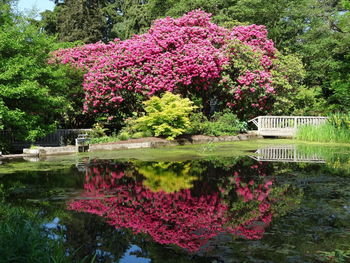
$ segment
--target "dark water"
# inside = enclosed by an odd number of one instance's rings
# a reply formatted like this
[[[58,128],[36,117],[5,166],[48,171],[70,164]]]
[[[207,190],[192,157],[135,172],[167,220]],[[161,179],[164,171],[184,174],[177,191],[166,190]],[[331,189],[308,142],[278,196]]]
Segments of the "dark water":
[[[51,165],[36,163],[36,169],[23,170],[1,175],[2,192],[6,194],[6,201],[18,206],[37,208],[49,219],[46,226],[54,235],[63,235],[68,251],[74,251],[76,259],[96,255],[96,262],[146,263],[218,262],[350,262],[347,256],[350,250],[350,156],[341,150],[323,154],[315,150],[304,150],[303,154],[279,151],[280,156],[262,156],[252,158],[248,156],[234,157],[215,157],[177,162],[152,162],[84,157],[73,163]]]

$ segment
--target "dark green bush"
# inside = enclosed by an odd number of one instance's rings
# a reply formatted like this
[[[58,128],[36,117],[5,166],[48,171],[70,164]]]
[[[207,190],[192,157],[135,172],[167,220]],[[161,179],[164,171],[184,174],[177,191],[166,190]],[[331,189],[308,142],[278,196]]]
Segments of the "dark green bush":
[[[207,124],[208,120],[206,116],[201,112],[197,112],[199,113],[195,113],[190,116],[190,126],[187,131],[187,133],[192,135],[205,134],[206,122]]]
[[[127,132],[125,131],[123,131],[119,133],[118,138],[118,139],[124,141],[122,140],[126,140],[130,139],[131,135]]]
[[[208,135],[214,136],[233,135],[246,131],[247,125],[245,122],[241,122],[237,117],[236,115],[228,111],[223,111],[225,112],[219,112],[214,114],[210,122],[206,122],[205,125],[205,134]]]
[[[197,113],[192,115],[190,119],[191,125],[187,132],[190,134],[200,134],[214,136],[233,135],[246,131],[248,125],[244,122],[241,122],[237,117],[237,116],[229,111],[224,111],[222,112],[218,112],[213,115],[210,121],[201,113]]]
[[[247,130],[247,123],[239,120],[236,115],[229,111],[219,112],[215,113],[209,121],[201,112],[197,113],[191,115],[190,119],[191,125],[187,131],[188,134],[200,134],[214,136],[230,135],[234,135]]]

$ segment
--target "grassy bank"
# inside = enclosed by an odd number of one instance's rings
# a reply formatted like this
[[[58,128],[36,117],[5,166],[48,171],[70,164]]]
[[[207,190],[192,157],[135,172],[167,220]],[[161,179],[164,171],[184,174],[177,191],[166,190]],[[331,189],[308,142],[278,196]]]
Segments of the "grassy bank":
[[[344,143],[350,143],[350,113],[344,114],[339,113],[328,116],[328,121],[324,125],[316,126],[303,126],[299,128],[296,137],[299,140],[318,142]]]
[[[347,129],[342,129],[344,128],[339,129],[328,123],[320,126],[304,126],[299,128],[296,138],[299,140],[319,142],[345,143],[350,143],[350,131]]]

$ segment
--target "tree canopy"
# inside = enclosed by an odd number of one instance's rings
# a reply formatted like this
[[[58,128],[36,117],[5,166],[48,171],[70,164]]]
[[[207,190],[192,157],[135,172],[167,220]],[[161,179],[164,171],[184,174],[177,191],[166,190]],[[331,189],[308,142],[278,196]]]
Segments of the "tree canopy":
[[[63,120],[65,115],[72,110],[73,100],[70,96],[79,94],[79,91],[73,89],[73,87],[78,87],[79,79],[78,74],[66,67],[58,65],[49,65],[47,62],[50,52],[58,47],[53,37],[49,37],[25,19],[15,14],[10,7],[10,2],[6,1],[5,3],[1,3],[0,9],[3,14],[0,28],[0,128],[12,132],[16,139],[29,140],[34,140],[45,135],[56,128],[58,123]]]

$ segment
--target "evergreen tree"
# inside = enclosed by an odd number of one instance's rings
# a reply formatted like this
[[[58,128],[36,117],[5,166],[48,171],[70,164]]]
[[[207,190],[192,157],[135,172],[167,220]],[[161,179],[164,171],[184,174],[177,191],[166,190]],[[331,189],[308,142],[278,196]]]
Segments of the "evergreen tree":
[[[58,40],[62,42],[66,42],[81,41],[85,43],[93,43],[101,40],[106,42],[113,39],[114,35],[110,32],[113,26],[113,15],[116,16],[118,11],[115,7],[117,3],[112,3],[115,1],[101,0],[69,0],[61,1],[55,0],[56,6],[53,11],[46,11],[42,13],[42,25],[45,31],[50,34],[58,34]]]

